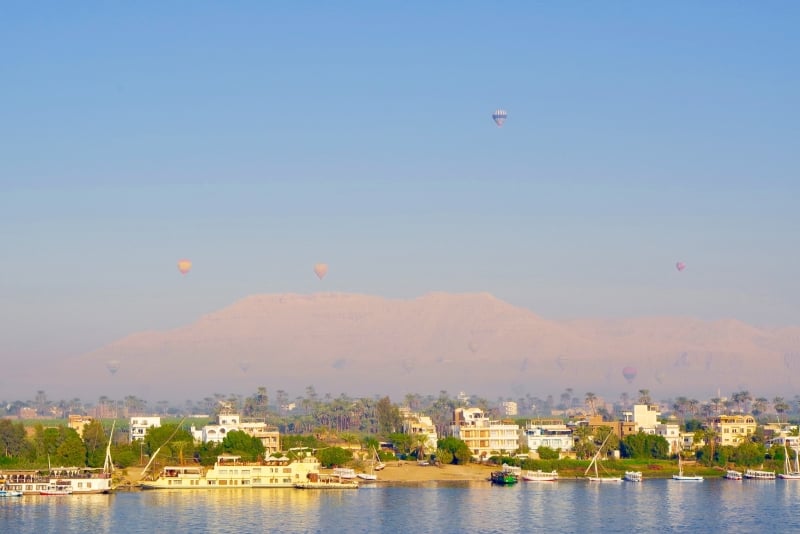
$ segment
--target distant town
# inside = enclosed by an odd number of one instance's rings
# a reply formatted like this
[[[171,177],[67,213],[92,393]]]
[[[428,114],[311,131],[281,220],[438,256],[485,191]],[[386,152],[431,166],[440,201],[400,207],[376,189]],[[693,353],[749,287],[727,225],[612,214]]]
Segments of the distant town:
[[[165,444],[163,461],[211,463],[223,451],[265,457],[302,446],[318,449],[343,449],[345,455],[328,460],[331,465],[363,458],[365,450],[379,449],[386,458],[412,458],[418,461],[485,462],[503,458],[513,462],[591,458],[600,450],[614,458],[648,457],[666,459],[685,452],[708,465],[758,465],[782,460],[787,450],[800,448],[797,421],[800,414],[800,395],[792,398],[756,396],[745,390],[701,401],[685,397],[656,401],[644,388],[635,396],[624,394],[610,402],[590,392],[578,394],[569,387],[557,396],[489,400],[463,392],[453,395],[441,390],[438,395],[407,394],[402,400],[387,397],[355,398],[319,394],[309,385],[303,395],[292,398],[281,389],[271,397],[263,386],[249,396],[216,394],[178,406],[162,400],[153,404],[132,395],[118,400],[102,397],[95,403],[85,403],[78,399],[51,401],[44,391],[38,391],[33,400],[3,402],[0,424],[1,467],[35,467],[48,464],[100,467],[106,440],[111,445],[115,464],[121,467],[143,464]],[[235,446],[227,441],[240,432],[246,439]]]

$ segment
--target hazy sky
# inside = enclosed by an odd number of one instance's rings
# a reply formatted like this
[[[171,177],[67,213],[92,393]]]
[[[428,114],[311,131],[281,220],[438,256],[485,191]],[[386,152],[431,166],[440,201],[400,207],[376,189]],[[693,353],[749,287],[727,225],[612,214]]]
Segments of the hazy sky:
[[[432,291],[487,292],[549,318],[683,315],[709,319],[734,318],[759,325],[800,325],[800,173],[799,3],[793,2],[403,2],[390,7],[374,2],[197,2],[3,2],[0,18],[0,360],[18,365],[86,352],[134,331],[179,326],[253,293],[340,291],[409,299]],[[509,110],[506,126],[497,129],[490,116],[498,106]],[[181,278],[175,263],[184,256],[195,262],[191,274]],[[323,282],[311,272],[316,261],[331,265]]]

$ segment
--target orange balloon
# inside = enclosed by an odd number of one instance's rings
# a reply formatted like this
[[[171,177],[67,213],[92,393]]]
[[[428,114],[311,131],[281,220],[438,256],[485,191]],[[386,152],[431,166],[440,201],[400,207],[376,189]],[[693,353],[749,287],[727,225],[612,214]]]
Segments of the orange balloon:
[[[315,265],[314,270],[315,273],[320,280],[324,278],[328,271],[328,265],[324,263],[319,263]]]
[[[186,275],[190,271],[192,266],[192,262],[190,260],[184,259],[180,259],[182,260],[179,260],[177,265],[178,269],[181,274]]]

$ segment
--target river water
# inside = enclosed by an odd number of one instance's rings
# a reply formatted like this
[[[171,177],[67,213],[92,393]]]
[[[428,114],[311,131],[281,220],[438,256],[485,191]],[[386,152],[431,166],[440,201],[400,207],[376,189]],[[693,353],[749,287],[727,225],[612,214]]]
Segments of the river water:
[[[109,495],[53,497],[33,496],[0,499],[0,532],[7,533],[207,533],[295,532],[322,533],[355,532],[428,533],[605,532],[800,532],[800,481],[731,481],[716,479],[699,482],[678,482],[670,480],[646,480],[641,483],[599,484],[571,480],[554,483],[523,483],[508,487],[493,486],[487,482],[451,483],[432,483],[410,486],[368,486],[355,490],[304,490],[286,489],[126,492]]]

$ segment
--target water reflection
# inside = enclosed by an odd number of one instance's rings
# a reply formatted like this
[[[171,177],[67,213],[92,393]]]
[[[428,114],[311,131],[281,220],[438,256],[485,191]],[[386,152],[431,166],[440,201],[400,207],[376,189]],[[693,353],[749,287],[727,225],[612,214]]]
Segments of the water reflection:
[[[683,483],[670,480],[646,480],[639,484],[591,484],[581,480],[564,480],[554,483],[520,483],[510,487],[493,486],[487,482],[425,484],[417,486],[365,487],[356,491],[304,491],[289,489],[238,489],[207,491],[158,491],[91,496],[47,497],[30,496],[0,500],[0,531],[27,534],[97,532],[153,533],[162,532],[173,534],[204,532],[412,532],[416,534],[448,532],[509,533],[550,530],[560,532],[670,532],[707,531],[750,532],[769,530],[781,532],[800,531],[800,515],[794,511],[800,497],[800,481],[774,481],[764,484],[709,479],[698,483]]]

